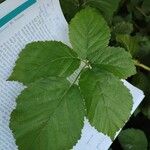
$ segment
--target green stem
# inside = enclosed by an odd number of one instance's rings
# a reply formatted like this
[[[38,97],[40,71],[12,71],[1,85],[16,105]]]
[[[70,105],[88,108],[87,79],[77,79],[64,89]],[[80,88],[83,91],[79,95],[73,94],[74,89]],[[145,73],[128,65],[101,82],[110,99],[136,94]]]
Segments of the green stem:
[[[142,68],[148,71],[150,71],[150,67],[145,65],[141,63],[137,60],[134,60],[134,64],[137,66]]]

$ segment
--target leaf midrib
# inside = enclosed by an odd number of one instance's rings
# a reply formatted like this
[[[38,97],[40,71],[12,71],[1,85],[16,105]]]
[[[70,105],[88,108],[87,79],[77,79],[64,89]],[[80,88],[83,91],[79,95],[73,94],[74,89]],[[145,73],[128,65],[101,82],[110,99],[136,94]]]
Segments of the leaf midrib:
[[[49,115],[50,117],[44,122],[43,123],[42,127],[38,130],[40,130],[38,134],[38,136],[37,134],[33,141],[31,146],[29,147],[33,147],[32,146],[36,140],[40,135],[43,128],[45,128],[48,123],[53,115],[59,107],[60,105],[63,101],[63,99],[67,94],[70,90],[74,84],[74,83],[70,85],[68,89],[64,92],[63,96],[58,99],[60,99],[57,106],[56,107],[53,112]]]
[[[60,58],[54,59],[49,61],[46,63],[42,65],[39,65],[39,67],[37,67],[31,71],[35,71],[49,64],[49,63],[57,61],[63,59],[75,59],[80,61],[80,59],[76,57],[62,57]],[[32,70],[26,70],[27,72]]]
[[[56,108],[51,114],[49,118],[43,123],[43,128],[42,126],[39,133],[36,137],[35,139],[34,137],[34,142],[33,140],[31,147],[33,144],[40,135],[40,134],[42,130],[47,124],[51,118],[52,116],[59,107],[61,103],[62,101],[63,103],[63,99],[67,94],[75,83],[78,79],[83,70],[85,69],[87,65],[85,64],[81,69],[77,76],[73,82],[69,87],[64,93],[64,94],[61,98],[60,96],[60,100],[57,106],[56,107]]]

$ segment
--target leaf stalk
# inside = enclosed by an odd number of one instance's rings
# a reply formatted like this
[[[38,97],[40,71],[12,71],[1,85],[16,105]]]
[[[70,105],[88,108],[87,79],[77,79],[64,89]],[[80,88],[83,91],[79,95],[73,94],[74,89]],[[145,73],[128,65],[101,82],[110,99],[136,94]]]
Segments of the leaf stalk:
[[[140,67],[150,72],[150,67],[145,65],[141,63],[137,60],[134,60],[135,67],[136,66]]]

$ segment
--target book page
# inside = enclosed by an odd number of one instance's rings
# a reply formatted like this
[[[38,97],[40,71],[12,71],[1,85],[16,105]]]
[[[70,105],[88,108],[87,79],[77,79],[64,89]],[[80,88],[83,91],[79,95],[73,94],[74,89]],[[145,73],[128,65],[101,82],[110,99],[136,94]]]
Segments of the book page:
[[[18,148],[15,142],[12,132],[9,127],[10,115],[12,111],[16,106],[16,101],[15,103],[17,97],[25,87],[21,83],[15,82],[6,81],[10,75],[12,71],[19,54],[26,44],[35,41],[39,41],[54,40],[61,41],[66,44],[70,45],[68,38],[68,25],[65,19],[61,10],[60,4],[58,0],[5,0],[0,6],[0,150],[17,150]],[[85,123],[82,132],[81,138],[78,142],[73,148],[75,150],[107,150],[110,146],[112,142],[110,138],[102,133],[99,132],[91,126],[85,117]],[[123,81],[130,91],[133,96],[134,105],[131,113],[133,113],[144,97],[143,92],[130,84],[126,81]],[[75,77],[71,76],[70,80]],[[119,131],[115,134],[118,135]]]

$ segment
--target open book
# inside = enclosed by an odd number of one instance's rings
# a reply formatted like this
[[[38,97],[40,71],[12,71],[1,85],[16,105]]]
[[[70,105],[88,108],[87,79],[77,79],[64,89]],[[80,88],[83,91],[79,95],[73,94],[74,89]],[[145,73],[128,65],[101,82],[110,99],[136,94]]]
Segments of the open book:
[[[35,41],[55,40],[60,41],[68,45],[70,45],[68,38],[68,26],[66,21],[61,10],[59,0],[5,0],[0,6],[0,150],[18,150],[16,143],[15,145],[15,140],[9,126],[10,115],[13,109],[15,109],[16,103],[15,101],[17,96],[20,94],[24,87],[21,83],[15,82],[6,81],[10,75],[12,71],[19,54],[22,48],[28,43]],[[110,146],[112,142],[110,138],[102,133],[99,132],[92,127],[91,126],[85,117],[85,123],[82,132],[81,138],[78,142],[73,148],[75,150],[107,150]],[[123,81],[124,83],[129,89],[133,97],[134,105],[131,114],[133,113],[144,97],[143,92],[125,81]],[[118,135],[119,131],[115,134]]]

